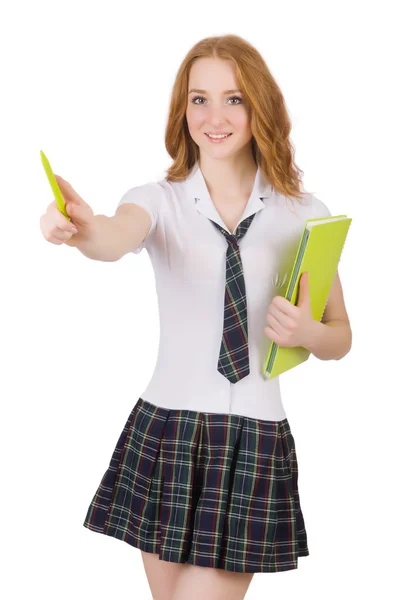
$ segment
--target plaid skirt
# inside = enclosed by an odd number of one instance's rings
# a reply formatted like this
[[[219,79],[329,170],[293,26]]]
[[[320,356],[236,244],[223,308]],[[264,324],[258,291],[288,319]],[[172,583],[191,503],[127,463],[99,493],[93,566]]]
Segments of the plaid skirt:
[[[234,414],[207,413],[184,409],[166,409],[139,398],[131,412],[116,445],[108,467],[90,504],[83,525],[90,530],[112,536],[146,552],[157,553],[162,560],[242,572],[273,572],[294,569],[298,567],[298,557],[309,556],[307,539],[298,490],[298,467],[294,440],[287,420],[267,421]]]

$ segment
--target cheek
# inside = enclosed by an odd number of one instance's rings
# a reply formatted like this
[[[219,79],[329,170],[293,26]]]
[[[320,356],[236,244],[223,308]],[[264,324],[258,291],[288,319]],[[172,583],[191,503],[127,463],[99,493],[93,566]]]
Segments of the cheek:
[[[250,130],[248,117],[245,111],[234,115],[233,123],[234,125],[240,132],[245,133],[249,133]]]
[[[189,108],[186,111],[186,118],[189,129],[193,131],[199,129],[204,123],[204,119],[202,113],[193,110]]]

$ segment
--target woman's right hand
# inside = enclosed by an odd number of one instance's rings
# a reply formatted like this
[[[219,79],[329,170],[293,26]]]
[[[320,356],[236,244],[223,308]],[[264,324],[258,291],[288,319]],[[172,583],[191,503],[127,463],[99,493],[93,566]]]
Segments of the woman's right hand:
[[[94,220],[94,213],[91,207],[83,200],[66,180],[62,179],[59,175],[55,175],[58,184],[65,202],[67,212],[71,219],[69,221],[58,208],[55,199],[47,208],[47,212],[40,217],[40,225],[41,231],[45,239],[51,243],[58,245],[68,242],[73,235],[73,243],[67,245],[73,245],[80,240],[88,239],[92,231]]]

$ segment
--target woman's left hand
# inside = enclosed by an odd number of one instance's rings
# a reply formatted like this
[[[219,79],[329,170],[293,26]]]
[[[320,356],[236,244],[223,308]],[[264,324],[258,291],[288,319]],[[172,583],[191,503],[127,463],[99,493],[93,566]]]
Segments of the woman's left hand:
[[[280,296],[274,297],[270,305],[266,318],[268,325],[264,328],[264,332],[269,338],[280,346],[289,347],[301,346],[306,347],[310,344],[314,334],[314,326],[317,322],[313,319],[310,301],[309,290],[308,272],[304,272],[301,276],[299,284],[298,301],[296,305],[292,304],[289,300]]]

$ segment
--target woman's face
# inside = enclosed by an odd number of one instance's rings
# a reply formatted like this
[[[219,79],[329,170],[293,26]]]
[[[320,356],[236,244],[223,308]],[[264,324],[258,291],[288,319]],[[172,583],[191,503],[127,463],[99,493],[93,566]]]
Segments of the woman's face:
[[[250,142],[252,135],[249,125],[249,113],[241,92],[235,91],[238,87],[236,80],[233,61],[210,58],[200,58],[193,65],[190,71],[188,93],[188,102],[186,112],[187,125],[191,136],[200,149],[200,153],[204,152],[214,157],[226,157],[239,151]],[[233,134],[219,143],[210,141],[208,133],[224,133]],[[203,90],[198,92],[193,90]]]

